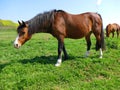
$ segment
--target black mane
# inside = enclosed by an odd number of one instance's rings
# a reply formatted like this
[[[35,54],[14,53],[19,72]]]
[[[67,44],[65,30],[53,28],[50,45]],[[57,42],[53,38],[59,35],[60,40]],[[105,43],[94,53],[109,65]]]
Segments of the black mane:
[[[46,31],[50,28],[51,25],[54,20],[54,13],[58,10],[53,10],[51,11],[46,12],[42,13],[41,13],[37,15],[31,19],[27,21],[26,20],[26,24],[28,24],[29,28],[29,32],[32,33],[34,33]]]

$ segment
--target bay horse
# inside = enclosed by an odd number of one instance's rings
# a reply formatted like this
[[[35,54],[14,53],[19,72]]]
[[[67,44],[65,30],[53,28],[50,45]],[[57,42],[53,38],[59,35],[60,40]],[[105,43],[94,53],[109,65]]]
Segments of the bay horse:
[[[17,29],[18,36],[17,36],[15,41],[14,42],[14,46],[15,48],[19,48],[27,41],[31,38],[34,33],[38,33],[42,32],[45,33],[49,33],[55,37],[58,41],[58,55],[57,64],[56,62],[55,66],[60,66],[62,62],[62,50],[64,54],[64,58],[67,59],[68,57],[68,56],[64,43],[64,38],[80,39],[81,38],[85,37],[87,43],[87,47],[86,56],[90,55],[89,54],[90,49],[91,45],[91,41],[90,36],[92,32],[95,35],[96,39],[96,50],[100,50],[100,58],[102,58],[103,54],[102,50],[103,50],[105,45],[104,44],[104,36],[103,27],[102,18],[100,15],[100,14],[89,12],[84,13],[75,15],[62,10],[52,10],[47,12],[41,13],[37,15],[31,19],[27,21],[21,21],[23,22],[18,21],[19,25]]]
[[[117,34],[117,37],[119,37],[120,30],[120,26],[116,23],[112,23],[114,24],[108,24],[106,27],[106,37],[109,37],[110,35],[110,33],[112,33],[112,37],[114,37],[114,32],[118,33]]]

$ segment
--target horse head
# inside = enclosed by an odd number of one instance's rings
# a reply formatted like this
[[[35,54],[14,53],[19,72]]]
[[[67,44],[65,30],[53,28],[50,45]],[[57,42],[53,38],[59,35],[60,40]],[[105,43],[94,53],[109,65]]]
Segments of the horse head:
[[[20,48],[24,43],[30,39],[32,35],[31,36],[28,32],[28,24],[26,24],[23,20],[22,22],[18,21],[19,25],[17,29],[18,36],[16,38],[14,42],[14,47],[16,48]]]

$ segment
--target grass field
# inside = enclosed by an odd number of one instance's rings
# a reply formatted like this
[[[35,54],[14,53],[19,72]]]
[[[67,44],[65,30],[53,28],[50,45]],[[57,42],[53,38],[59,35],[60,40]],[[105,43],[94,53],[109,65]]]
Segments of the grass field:
[[[59,67],[55,67],[54,64],[56,63],[57,57],[57,41],[55,38],[48,34],[37,34],[33,35],[32,39],[19,49],[15,49],[13,46],[13,42],[17,35],[15,30],[0,30],[0,90],[120,90],[120,36],[117,40],[116,36],[115,38],[105,38],[106,44],[106,51],[104,51],[103,59],[98,59],[99,53],[100,52],[96,52],[94,48],[95,48],[95,39],[92,35],[92,46],[90,56],[86,58],[84,58],[84,54],[86,50],[86,43],[84,39],[75,40],[71,39],[65,39],[65,43],[67,51],[69,55],[69,59],[65,61],[63,61],[62,65]]]

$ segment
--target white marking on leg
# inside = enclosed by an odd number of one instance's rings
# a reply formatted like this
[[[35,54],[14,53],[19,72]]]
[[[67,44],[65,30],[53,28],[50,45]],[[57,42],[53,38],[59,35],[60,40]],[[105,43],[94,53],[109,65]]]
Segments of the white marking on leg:
[[[101,47],[100,49],[100,57],[98,58],[102,58],[103,54]]]
[[[86,57],[88,57],[90,53],[90,51],[86,51],[85,56]]]
[[[56,67],[57,65],[57,67],[61,65],[62,61],[61,57],[60,59],[58,59],[56,64],[55,65]]]

